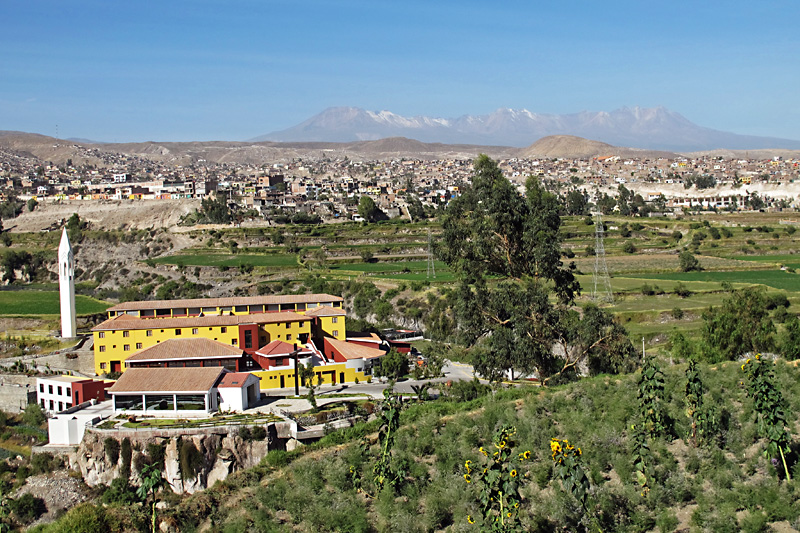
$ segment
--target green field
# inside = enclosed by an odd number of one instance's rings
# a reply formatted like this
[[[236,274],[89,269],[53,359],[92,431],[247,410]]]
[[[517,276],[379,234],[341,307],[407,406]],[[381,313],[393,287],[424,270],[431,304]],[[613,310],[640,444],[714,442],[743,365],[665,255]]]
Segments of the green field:
[[[188,266],[200,266],[237,267],[240,265],[251,265],[255,267],[274,267],[279,268],[294,267],[298,267],[297,255],[291,254],[258,255],[238,254],[208,254],[198,253],[196,254],[180,254],[158,258],[153,260],[156,264],[168,264]]]
[[[22,291],[0,291],[0,315],[8,316],[29,315],[60,315],[59,292],[53,291],[20,290]],[[79,316],[95,314],[104,312],[111,304],[96,299],[81,295],[76,295],[76,311]]]
[[[723,283],[721,282],[753,284],[762,284],[777,289],[792,292],[800,291],[800,275],[779,270],[758,270],[756,271],[737,271],[715,272],[708,271],[698,272],[684,272],[631,275],[628,277],[655,280],[671,280],[685,282],[698,281]]]

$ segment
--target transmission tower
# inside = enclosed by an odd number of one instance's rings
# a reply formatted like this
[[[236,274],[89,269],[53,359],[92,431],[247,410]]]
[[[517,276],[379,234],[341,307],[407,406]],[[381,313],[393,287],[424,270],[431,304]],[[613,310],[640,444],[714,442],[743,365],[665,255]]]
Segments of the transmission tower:
[[[427,266],[427,278],[431,278],[435,279],[436,277],[434,260],[432,252],[432,239],[430,229],[428,229],[428,243]]]
[[[595,248],[595,262],[593,276],[593,284],[592,299],[597,302],[613,302],[613,294],[610,282],[610,278],[607,267],[604,246],[604,229],[600,211],[594,216],[596,241]]]

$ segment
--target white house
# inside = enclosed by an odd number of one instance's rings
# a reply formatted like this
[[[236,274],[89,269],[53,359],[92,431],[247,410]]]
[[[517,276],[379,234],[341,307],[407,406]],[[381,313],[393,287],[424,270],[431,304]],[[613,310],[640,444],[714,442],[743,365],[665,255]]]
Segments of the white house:
[[[260,378],[250,373],[245,372],[241,373],[227,373],[223,375],[222,379],[217,386],[219,397],[219,409],[222,411],[230,411],[241,412],[256,404],[260,397]]]

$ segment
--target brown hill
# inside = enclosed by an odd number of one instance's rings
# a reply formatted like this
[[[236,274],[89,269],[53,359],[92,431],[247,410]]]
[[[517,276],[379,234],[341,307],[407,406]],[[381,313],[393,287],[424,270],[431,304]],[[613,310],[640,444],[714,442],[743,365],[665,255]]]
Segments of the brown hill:
[[[518,156],[524,158],[534,158],[538,157],[584,159],[595,157],[616,155],[622,157],[653,158],[661,157],[668,158],[675,158],[676,154],[668,152],[619,147],[614,146],[601,142],[568,135],[555,135],[541,138],[530,146],[521,150]]]

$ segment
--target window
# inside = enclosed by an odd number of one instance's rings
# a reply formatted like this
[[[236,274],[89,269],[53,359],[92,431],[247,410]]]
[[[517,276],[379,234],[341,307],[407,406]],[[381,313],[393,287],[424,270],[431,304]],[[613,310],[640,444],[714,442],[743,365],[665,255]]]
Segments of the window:
[[[105,352],[106,350],[106,346],[102,345],[100,346],[99,347],[99,352]]]
[[[50,385],[48,387],[48,393],[52,395],[53,393],[53,387],[54,386]]]
[[[100,368],[103,370],[107,369],[106,368],[106,364],[107,363],[104,362],[100,363]]]
[[[58,402],[59,410],[59,411],[63,411],[64,407],[63,406],[63,402]]]
[[[123,350],[126,351],[130,351],[130,346],[129,344],[125,344],[123,347]]]
[[[199,331],[198,328],[193,328],[192,330],[192,334],[195,335],[197,335]]]
[[[291,340],[292,336],[291,334],[286,334],[286,340],[289,341]]]
[[[332,323],[338,323],[338,317],[334,317],[336,316],[332,317]]]
[[[130,332],[130,331],[123,331],[123,337],[127,338],[128,336],[129,338]]]
[[[63,387],[59,386],[57,388],[57,395],[62,395],[62,388]]]
[[[333,329],[332,334],[334,337],[338,337],[339,334],[338,330],[334,330]]]
[[[40,384],[39,387],[39,392],[44,393],[44,384]]]
[[[54,410],[54,402],[55,401],[51,400],[49,402],[49,407],[51,411]]]
[[[71,396],[71,391],[69,387],[68,386],[65,390],[65,394],[68,396]]]
[[[227,331],[227,327],[221,327],[221,333],[226,333]]]
[[[175,329],[175,335],[177,336],[181,335],[181,329]]]
[[[283,358],[276,358],[275,361],[275,365],[278,366],[283,366],[284,362],[283,363]]]
[[[105,338],[105,333],[106,332],[102,331],[98,333],[98,337],[101,338]]]
[[[287,322],[286,324],[286,328],[291,328],[291,324],[292,324],[291,322]]]
[[[148,337],[152,337],[153,333],[153,331],[151,330],[147,330],[146,332],[146,336]]]
[[[231,344],[235,346],[239,345],[238,344],[238,339],[235,339],[235,338],[231,340]]]
[[[252,331],[250,330],[245,330],[244,333],[244,340],[245,348],[252,348]]]
[[[142,343],[136,343],[136,348],[137,350],[142,349]]]

